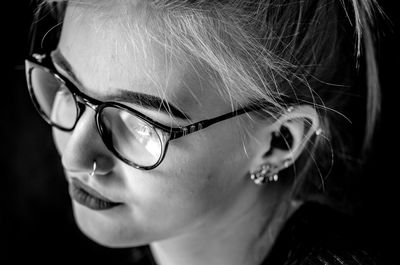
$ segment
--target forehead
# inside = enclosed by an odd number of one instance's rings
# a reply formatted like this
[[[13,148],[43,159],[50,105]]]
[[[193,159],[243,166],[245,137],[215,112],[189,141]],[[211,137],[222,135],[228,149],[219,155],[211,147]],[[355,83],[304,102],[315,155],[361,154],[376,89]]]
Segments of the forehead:
[[[135,10],[135,6],[130,6],[130,12],[122,8],[113,7],[114,10],[102,11],[74,5],[67,8],[59,48],[70,63],[77,76],[85,88],[95,93],[110,93],[116,88],[129,90],[159,96],[190,112],[189,107],[207,108],[209,106],[213,106],[208,113],[203,113],[206,118],[223,112],[224,106],[221,98],[217,92],[216,84],[209,82],[209,75],[199,67],[178,54],[171,51],[155,37],[149,28],[150,22],[145,12]]]

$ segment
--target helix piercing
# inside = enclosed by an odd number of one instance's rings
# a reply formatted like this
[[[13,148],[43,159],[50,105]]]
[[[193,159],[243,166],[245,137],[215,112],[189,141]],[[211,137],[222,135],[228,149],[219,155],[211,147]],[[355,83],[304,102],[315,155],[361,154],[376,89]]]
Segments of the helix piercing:
[[[322,128],[318,128],[315,132],[315,133],[317,136],[321,135],[323,131]],[[295,109],[293,108],[295,107],[291,106],[287,108],[287,112],[290,113]]]
[[[93,177],[95,173],[97,165],[95,160],[94,159],[92,171],[88,174],[90,176],[88,177]]]

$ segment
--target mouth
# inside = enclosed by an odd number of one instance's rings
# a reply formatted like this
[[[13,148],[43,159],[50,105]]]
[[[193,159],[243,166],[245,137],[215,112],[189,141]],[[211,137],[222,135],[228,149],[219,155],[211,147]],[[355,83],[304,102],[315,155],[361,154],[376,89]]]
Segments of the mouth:
[[[78,179],[76,178],[71,178],[69,188],[69,192],[72,199],[78,203],[89,208],[93,210],[106,210],[122,205],[122,203],[114,202],[106,198],[99,193],[88,186]]]

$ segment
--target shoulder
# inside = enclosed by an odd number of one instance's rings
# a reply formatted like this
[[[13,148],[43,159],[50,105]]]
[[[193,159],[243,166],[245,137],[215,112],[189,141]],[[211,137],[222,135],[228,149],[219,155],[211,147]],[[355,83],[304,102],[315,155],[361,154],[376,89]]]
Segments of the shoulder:
[[[318,240],[313,243],[305,243],[303,249],[293,254],[286,264],[295,265],[389,265],[389,263],[385,262],[378,252],[367,244],[361,242],[357,239],[355,239],[346,235],[346,236],[335,238],[329,238],[318,241]]]
[[[323,205],[315,203],[307,203],[298,210],[288,221],[280,233],[272,250],[263,264],[302,265],[382,265],[391,264],[384,261],[377,249],[372,246],[372,242],[368,242],[367,233],[360,230],[352,218]]]
[[[347,249],[346,250],[342,249],[340,250],[329,248],[320,248],[322,249],[312,250],[306,254],[308,255],[297,260],[293,260],[286,264],[311,265],[385,265],[390,263],[384,262],[378,255],[368,250],[362,249],[355,249],[351,250]]]

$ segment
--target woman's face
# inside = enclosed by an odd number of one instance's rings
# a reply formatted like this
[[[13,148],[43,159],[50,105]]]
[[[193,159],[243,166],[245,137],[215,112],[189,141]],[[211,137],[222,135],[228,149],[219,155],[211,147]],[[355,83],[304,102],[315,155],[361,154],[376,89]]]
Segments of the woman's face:
[[[155,169],[146,171],[133,168],[120,161],[108,151],[102,141],[96,128],[93,109],[87,108],[73,132],[69,133],[54,129],[54,139],[61,156],[67,180],[77,179],[110,200],[122,203],[118,206],[104,210],[93,210],[73,200],[74,215],[81,230],[90,237],[101,244],[112,246],[132,246],[151,242],[205,228],[222,222],[233,212],[238,212],[238,207],[242,207],[246,191],[251,183],[245,177],[249,167],[249,158],[252,154],[247,138],[239,128],[239,118],[230,119],[214,125],[208,128],[170,142],[166,155],[162,163]],[[130,91],[163,98],[190,116],[191,121],[175,118],[161,111],[146,109],[132,103],[127,98],[124,103],[167,125],[184,125],[223,114],[231,111],[229,102],[224,101],[218,93],[216,85],[208,81],[207,75],[193,65],[173,59],[158,45],[146,39],[142,33],[133,31],[128,33],[124,28],[109,20],[102,20],[101,16],[80,15],[77,7],[69,7],[65,19],[58,50],[69,63],[80,84],[79,88],[85,93],[100,100],[110,100],[122,91]],[[56,59],[56,67],[64,76],[72,77]],[[89,176],[91,170],[96,159],[96,174]]]

